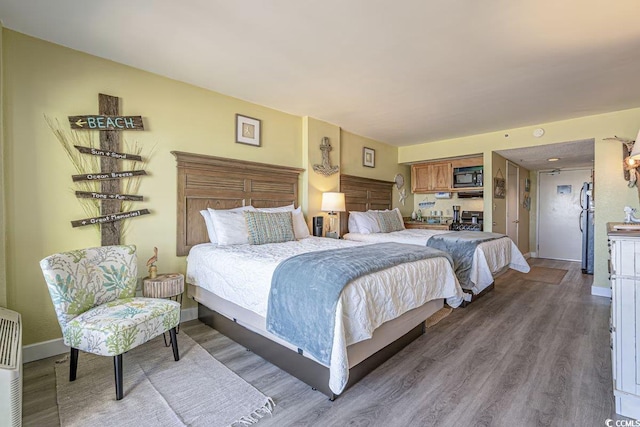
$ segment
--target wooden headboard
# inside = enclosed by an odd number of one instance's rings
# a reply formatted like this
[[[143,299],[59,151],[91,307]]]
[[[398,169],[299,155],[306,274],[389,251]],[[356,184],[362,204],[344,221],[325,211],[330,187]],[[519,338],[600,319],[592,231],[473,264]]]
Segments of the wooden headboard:
[[[340,226],[340,235],[348,234],[348,223],[349,211],[383,210],[392,208],[392,187],[395,182],[345,175],[340,175],[340,191],[345,194],[345,200],[346,212],[341,215]]]
[[[177,161],[177,239],[176,252],[178,256],[187,255],[192,246],[209,241],[205,223],[199,211],[205,209],[227,209],[251,205],[255,207],[273,207],[294,204],[298,207],[298,185],[299,175],[303,169],[230,159],[204,155],[172,151]]]

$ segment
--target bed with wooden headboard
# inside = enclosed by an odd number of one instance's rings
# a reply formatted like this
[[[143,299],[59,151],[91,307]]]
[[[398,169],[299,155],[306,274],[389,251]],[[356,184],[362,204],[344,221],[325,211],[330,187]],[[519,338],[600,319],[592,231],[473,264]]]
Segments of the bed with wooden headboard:
[[[345,195],[346,212],[341,216],[340,233],[342,237],[349,232],[348,225],[349,211],[365,212],[369,210],[377,210],[392,209],[392,188],[395,182],[382,181],[374,179],[345,175],[341,175],[341,190]],[[512,268],[525,273],[529,271],[529,267],[525,259],[512,241],[506,237],[498,242],[489,243],[487,249],[483,244],[478,247],[480,251],[487,251],[483,257],[486,259],[490,258],[500,260],[509,265],[502,265],[500,270],[492,274],[495,278],[510,268]],[[484,284],[481,291],[477,293],[463,287],[463,291],[468,294],[464,303],[463,307],[494,289],[494,283]],[[404,235],[398,242],[403,243],[411,243],[424,246],[427,238],[421,235],[414,239]],[[373,240],[361,240],[357,236],[354,240],[370,242]],[[394,241],[397,237],[389,237],[387,241]],[[418,235],[423,230],[417,230]],[[475,263],[471,268],[477,268]],[[511,260],[510,264],[504,260]],[[493,255],[497,252],[501,255]]]
[[[174,151],[177,163],[177,256],[187,255],[194,245],[208,242],[206,227],[199,211],[208,208],[225,209],[249,205],[256,207],[273,207],[291,204],[298,205],[298,182],[301,169]],[[280,343],[265,331],[253,326],[260,322],[254,318],[258,315],[228,301],[200,287],[188,284],[188,296],[198,302],[199,319],[284,370],[332,398],[336,397],[328,387],[329,369],[313,360]],[[423,333],[424,320],[444,305],[441,298],[427,303],[383,324],[375,330],[372,338],[348,346],[349,380],[347,387],[353,384]],[[366,197],[368,207],[384,208],[389,205],[380,204],[375,200],[387,197],[375,191]],[[344,181],[346,186],[351,181],[348,176]],[[390,193],[389,183],[384,183]]]
[[[207,229],[199,211],[207,208],[218,209],[228,209],[251,205],[257,208],[282,206],[292,204],[298,205],[298,187],[299,175],[304,169],[266,164],[174,151],[171,153],[176,157],[178,173],[177,228],[177,242],[176,251],[178,256],[185,256],[194,245],[208,241]]]
[[[340,179],[340,191],[345,194],[345,202],[346,212],[341,215],[340,228],[340,235],[342,236],[348,232],[348,219],[350,211],[365,212],[369,210],[383,210],[392,208],[392,188],[394,182],[341,174]]]

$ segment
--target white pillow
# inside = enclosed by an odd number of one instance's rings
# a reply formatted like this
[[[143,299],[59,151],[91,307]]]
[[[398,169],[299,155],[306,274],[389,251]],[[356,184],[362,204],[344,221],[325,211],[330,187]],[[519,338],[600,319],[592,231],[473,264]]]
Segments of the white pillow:
[[[264,212],[279,212],[294,211],[294,204],[290,204],[290,205],[278,207],[264,208],[257,208],[257,211]]]
[[[359,233],[359,231],[356,220],[356,215],[352,215],[355,213],[359,213],[350,211],[349,214],[348,225],[348,229],[349,233]]]
[[[352,215],[355,214],[355,219],[359,233],[366,234],[376,233],[380,233],[381,231],[375,212],[353,212]]]
[[[207,230],[208,235],[211,243],[217,243],[217,239],[214,228],[209,211],[206,209],[202,210],[200,210],[200,213],[204,219]]]
[[[300,206],[297,209],[293,210],[292,215],[293,226],[296,239],[300,239],[305,238],[310,236],[309,230]]]
[[[255,211],[256,209],[252,206],[245,206],[226,210],[215,210],[210,208],[206,209],[210,219],[211,227],[209,229],[209,223],[207,223],[207,218],[203,212],[205,211],[200,211],[204,218],[207,225],[207,229],[211,243],[218,244],[219,240],[216,224],[213,220],[213,214],[216,212],[239,212],[244,224],[244,218],[242,215],[242,211]],[[245,225],[245,231],[247,235],[247,244],[248,242],[248,233]],[[223,223],[221,223],[221,227],[225,227]]]

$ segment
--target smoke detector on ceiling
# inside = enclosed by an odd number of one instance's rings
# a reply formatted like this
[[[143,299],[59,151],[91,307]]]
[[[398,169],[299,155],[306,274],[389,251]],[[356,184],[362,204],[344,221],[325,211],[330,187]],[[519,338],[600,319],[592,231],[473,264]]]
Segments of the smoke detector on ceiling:
[[[543,128],[536,128],[535,130],[534,128],[533,135],[534,137],[538,138],[543,136],[545,132]]]

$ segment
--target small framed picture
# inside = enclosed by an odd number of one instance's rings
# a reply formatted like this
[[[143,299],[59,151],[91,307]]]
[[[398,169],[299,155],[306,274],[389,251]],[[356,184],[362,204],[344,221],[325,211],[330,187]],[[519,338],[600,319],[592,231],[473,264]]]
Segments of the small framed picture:
[[[236,115],[236,142],[256,146],[261,146],[261,120],[237,114]]]
[[[363,166],[368,167],[374,168],[375,166],[375,150],[367,147],[363,147]]]

